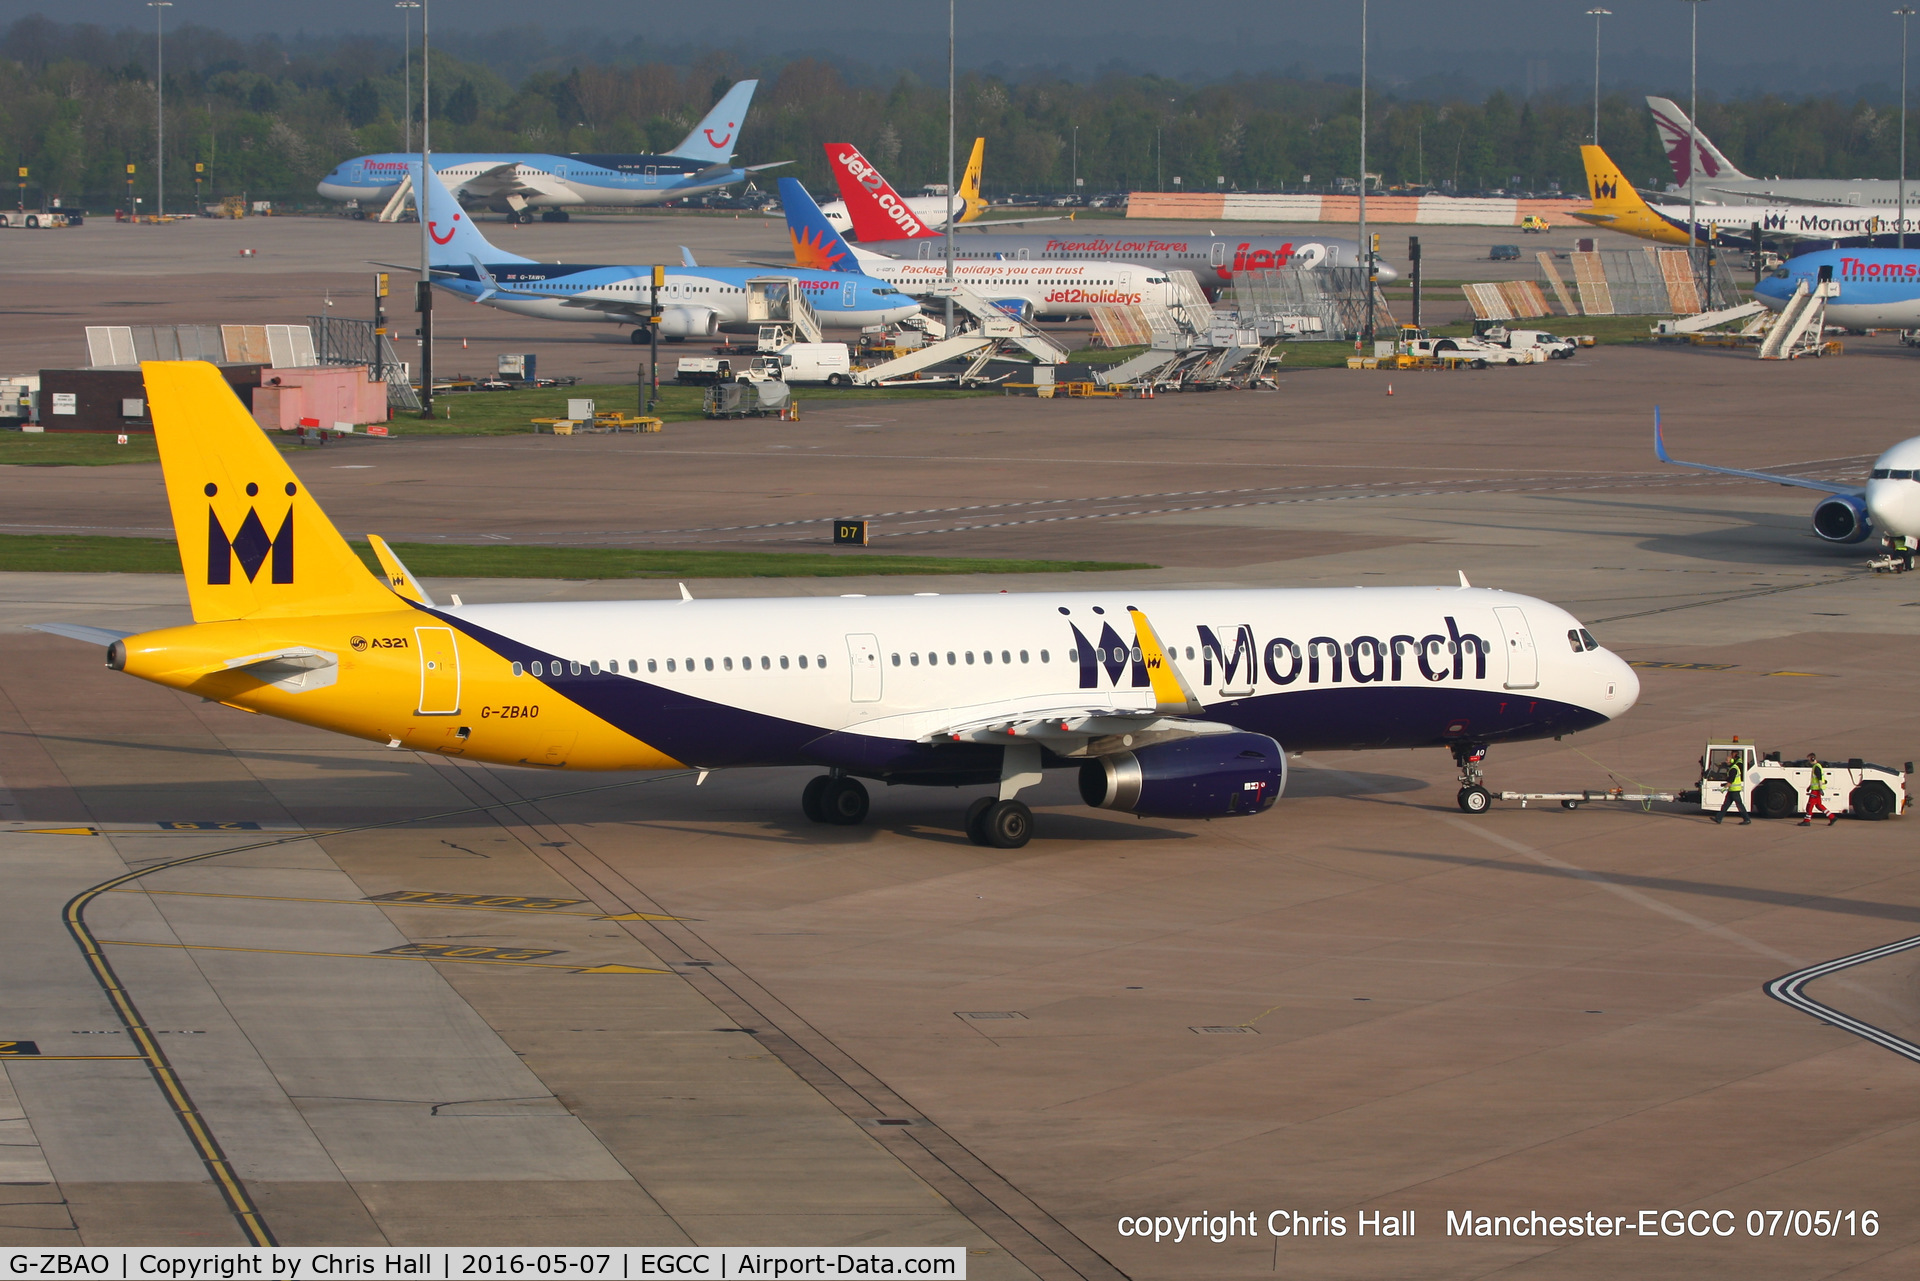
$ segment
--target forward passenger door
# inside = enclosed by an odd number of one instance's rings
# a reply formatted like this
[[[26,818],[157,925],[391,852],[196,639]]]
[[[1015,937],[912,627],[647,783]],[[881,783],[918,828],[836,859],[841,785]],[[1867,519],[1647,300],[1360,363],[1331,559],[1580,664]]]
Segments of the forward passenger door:
[[[1496,607],[1493,611],[1502,629],[1507,657],[1506,689],[1529,689],[1538,687],[1538,669],[1537,654],[1529,626],[1521,609],[1516,607]]]

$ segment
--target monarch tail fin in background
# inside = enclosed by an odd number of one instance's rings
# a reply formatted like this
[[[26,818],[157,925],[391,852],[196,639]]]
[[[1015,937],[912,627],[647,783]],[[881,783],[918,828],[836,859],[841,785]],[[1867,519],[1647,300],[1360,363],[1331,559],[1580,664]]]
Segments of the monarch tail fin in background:
[[[1572,217],[1590,224],[1661,244],[1686,245],[1688,241],[1684,218],[1677,222],[1648,203],[1602,148],[1587,144],[1581,148],[1592,204],[1591,209],[1572,211]]]
[[[824,143],[830,167],[848,212],[855,237],[864,242],[927,238],[937,234],[912,209],[870,161],[852,143]]]
[[[669,154],[682,158],[697,160],[710,165],[729,163],[737,148],[738,137],[757,86],[757,80],[744,80],[734,84],[720,100],[680,143]]]
[[[142,369],[192,612],[196,622],[392,610],[396,597],[368,569],[336,529],[213,364],[197,361],[143,362]]]
[[[781,177],[779,181],[780,195],[790,235],[795,264],[803,268],[841,272],[854,272],[860,270],[854,252],[799,181],[790,177]]]
[[[957,188],[956,222],[973,221],[980,217],[988,206],[980,194],[980,185],[983,163],[985,137],[976,137],[970,156]]]

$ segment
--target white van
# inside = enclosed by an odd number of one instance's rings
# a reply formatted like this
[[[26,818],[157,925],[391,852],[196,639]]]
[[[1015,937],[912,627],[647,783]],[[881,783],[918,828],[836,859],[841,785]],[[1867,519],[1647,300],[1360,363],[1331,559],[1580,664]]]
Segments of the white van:
[[[751,368],[739,375],[738,381],[781,381],[789,383],[822,383],[837,387],[850,386],[852,369],[849,346],[844,343],[792,343],[780,349],[777,353],[756,357]]]

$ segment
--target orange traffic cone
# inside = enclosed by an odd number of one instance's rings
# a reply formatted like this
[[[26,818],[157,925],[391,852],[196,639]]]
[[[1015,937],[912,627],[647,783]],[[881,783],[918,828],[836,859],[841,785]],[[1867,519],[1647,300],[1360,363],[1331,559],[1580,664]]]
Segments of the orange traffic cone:
[[[1390,397],[1395,395],[1392,384],[1388,384],[1386,394]]]
[[[469,349],[468,339],[463,336],[462,345],[463,350]]]

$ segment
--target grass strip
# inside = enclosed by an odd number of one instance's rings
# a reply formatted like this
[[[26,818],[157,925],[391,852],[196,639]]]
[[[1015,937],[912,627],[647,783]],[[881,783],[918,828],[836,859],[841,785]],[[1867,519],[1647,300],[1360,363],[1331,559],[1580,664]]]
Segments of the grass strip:
[[[424,577],[599,579],[755,578],[1095,572],[1158,568],[1144,563],[994,559],[898,555],[861,550],[842,553],[766,552],[563,547],[487,546],[395,543],[396,551],[413,572]],[[0,572],[60,572],[181,573],[177,545],[169,540],[90,535],[0,535]],[[353,544],[368,568],[379,570],[366,544]]]

